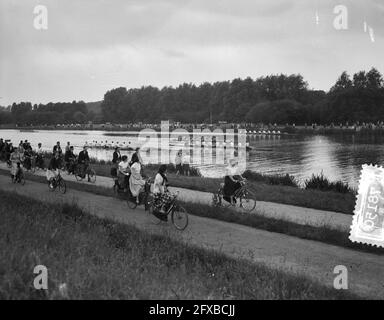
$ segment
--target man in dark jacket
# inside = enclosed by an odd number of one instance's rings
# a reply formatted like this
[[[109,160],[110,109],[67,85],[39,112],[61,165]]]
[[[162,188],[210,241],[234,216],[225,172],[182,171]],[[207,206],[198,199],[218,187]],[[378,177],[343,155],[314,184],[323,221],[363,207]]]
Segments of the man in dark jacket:
[[[84,178],[85,178],[85,174],[86,172],[90,161],[87,149],[87,146],[84,146],[82,151],[79,153],[78,160],[78,165],[80,166],[81,170],[81,177]],[[90,180],[89,178],[88,176],[88,180]]]
[[[69,174],[74,173],[75,161],[76,157],[74,154],[74,150],[73,146],[70,146],[68,150],[65,153],[64,158],[66,166],[66,168]]]
[[[114,153],[113,152],[113,157],[112,162],[116,167],[117,168],[120,161],[121,161],[121,157],[120,148],[118,147],[116,147]]]

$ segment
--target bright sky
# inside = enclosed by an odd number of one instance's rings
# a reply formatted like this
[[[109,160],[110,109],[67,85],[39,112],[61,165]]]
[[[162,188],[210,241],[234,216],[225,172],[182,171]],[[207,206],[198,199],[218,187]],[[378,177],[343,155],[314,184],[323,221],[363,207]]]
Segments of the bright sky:
[[[207,81],[211,82],[281,73],[301,73],[308,82],[311,88],[328,90],[344,69],[351,73],[374,67],[384,74],[384,1],[374,0],[153,0],[0,0],[0,105],[7,105],[13,102],[28,101],[35,103],[79,100],[92,101],[101,100],[106,91],[119,86],[130,88],[144,85],[165,86],[189,82],[198,84]],[[48,30],[38,30],[34,29],[34,7],[40,4],[48,8]],[[333,25],[336,15],[332,11],[340,3],[348,8],[348,30],[336,30]],[[373,31],[374,42],[368,34],[371,27]]]

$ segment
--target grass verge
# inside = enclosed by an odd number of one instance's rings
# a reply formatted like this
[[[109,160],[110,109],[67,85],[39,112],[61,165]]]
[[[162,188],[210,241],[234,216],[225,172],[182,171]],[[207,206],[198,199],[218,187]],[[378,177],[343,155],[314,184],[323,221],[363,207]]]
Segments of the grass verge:
[[[235,260],[214,252],[191,247],[179,241],[174,241],[165,235],[161,236],[147,234],[131,226],[123,225],[91,216],[74,205],[52,205],[8,192],[0,191],[0,275],[0,299],[358,299],[359,297],[349,293],[334,290],[300,276],[288,274],[259,265],[254,265],[242,260]],[[48,268],[49,282],[47,291],[38,291],[33,288],[33,268],[39,264],[43,264]]]

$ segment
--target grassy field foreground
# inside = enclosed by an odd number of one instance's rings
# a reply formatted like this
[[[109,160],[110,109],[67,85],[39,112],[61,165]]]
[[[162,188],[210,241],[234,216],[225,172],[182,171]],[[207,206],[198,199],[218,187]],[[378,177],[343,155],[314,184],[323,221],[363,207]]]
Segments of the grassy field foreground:
[[[333,299],[358,297],[331,289],[298,276],[289,275],[260,266],[255,266],[243,261],[236,261],[210,251],[190,247],[179,242],[170,240],[166,235],[156,236],[141,232],[136,228],[93,217],[85,213],[75,206],[63,205],[54,206],[7,192],[0,191],[0,286],[0,299],[177,299]],[[48,268],[49,286],[48,291],[38,291],[33,288],[33,267],[42,263]],[[66,289],[59,290],[60,285]]]

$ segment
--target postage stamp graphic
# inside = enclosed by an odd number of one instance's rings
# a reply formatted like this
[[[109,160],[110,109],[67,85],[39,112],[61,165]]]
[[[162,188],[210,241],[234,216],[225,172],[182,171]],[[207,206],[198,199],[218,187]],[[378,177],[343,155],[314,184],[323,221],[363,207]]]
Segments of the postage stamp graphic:
[[[363,165],[354,214],[349,239],[352,241],[384,248],[384,168],[371,165]]]

